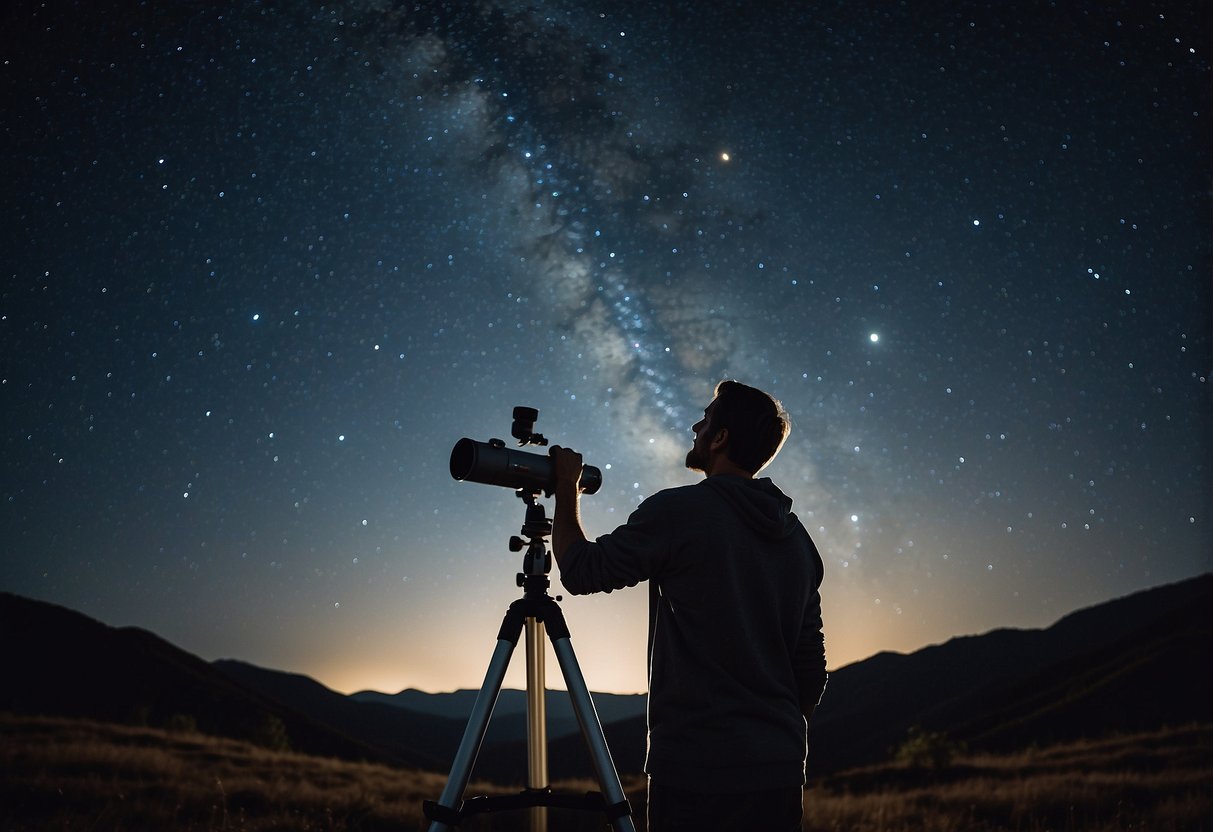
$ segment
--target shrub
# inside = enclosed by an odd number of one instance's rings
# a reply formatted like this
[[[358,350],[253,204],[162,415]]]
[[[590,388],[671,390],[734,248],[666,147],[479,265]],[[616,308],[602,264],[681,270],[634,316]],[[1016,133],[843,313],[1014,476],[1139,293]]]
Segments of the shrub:
[[[253,742],[262,747],[275,751],[289,751],[291,747],[287,730],[282,720],[274,714],[267,714],[254,733]]]
[[[926,768],[940,770],[948,767],[956,755],[964,751],[962,745],[952,741],[944,733],[925,730],[916,725],[909,729],[906,739],[896,751],[894,757],[897,762],[903,763],[913,768]]]
[[[198,728],[196,718],[189,714],[173,714],[165,721],[165,729],[170,732],[175,733],[198,733]]]

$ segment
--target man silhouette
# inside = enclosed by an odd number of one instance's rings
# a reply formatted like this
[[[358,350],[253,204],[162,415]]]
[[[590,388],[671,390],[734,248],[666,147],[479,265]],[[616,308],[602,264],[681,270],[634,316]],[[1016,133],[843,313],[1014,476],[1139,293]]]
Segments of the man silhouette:
[[[724,829],[800,830],[808,723],[826,685],[819,587],[823,576],[822,561],[808,533],[790,509],[791,501],[768,479],[754,477],[781,449],[789,429],[787,414],[771,395],[735,381],[722,381],[693,431],[695,437],[685,465],[706,475],[702,483],[659,491],[642,502],[623,526],[590,542],[582,529],[579,512],[580,454],[560,447],[551,448],[556,477],[553,550],[565,589],[574,594],[607,591],[650,581],[648,747],[645,770],[649,777],[648,819],[650,832]]]

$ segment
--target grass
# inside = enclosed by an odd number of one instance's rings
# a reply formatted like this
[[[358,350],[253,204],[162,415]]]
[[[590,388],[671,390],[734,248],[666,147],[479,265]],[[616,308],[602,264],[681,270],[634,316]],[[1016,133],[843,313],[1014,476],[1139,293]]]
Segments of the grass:
[[[1006,755],[973,755],[957,757],[951,765],[937,770],[893,764],[853,771],[812,784],[806,792],[806,830],[861,832],[1120,832],[1124,830],[1151,830],[1155,832],[1213,832],[1213,726],[1192,726],[1028,750]]]
[[[447,775],[275,751],[238,741],[199,734],[59,718],[27,717],[0,714],[0,828],[3,832],[91,830],[97,832],[133,832],[153,829],[218,832],[273,832],[291,830],[411,830],[428,828],[421,809],[423,800],[439,798]],[[466,822],[463,830],[525,829],[525,813],[509,812]],[[551,829],[598,829],[596,814],[552,810]],[[517,792],[486,783],[472,782],[466,796]],[[589,781],[555,784],[558,789],[583,792],[596,789]],[[630,786],[644,792],[639,780]]]
[[[420,809],[423,799],[437,799],[446,775],[306,756],[198,734],[55,718],[0,716],[0,831],[45,830],[115,832],[156,829],[261,832],[273,830],[410,830],[427,828]],[[855,770],[813,782],[806,792],[806,832],[1012,832],[1213,831],[1213,726],[1195,726],[1024,751],[1007,755],[962,755],[938,770],[898,763]],[[554,832],[605,828],[600,815],[552,810],[548,829]],[[526,829],[526,813],[502,813],[468,820],[464,831]],[[640,827],[644,816],[643,781],[625,782]],[[511,792],[485,783],[473,783],[467,796]],[[564,791],[587,791],[596,787],[586,781],[557,784]]]
[[[142,830],[146,829],[243,830],[416,828],[422,795],[442,788],[441,776],[267,750],[245,743],[200,735],[65,719],[4,717],[0,721],[4,741],[0,751],[0,769],[4,773],[0,812],[5,830]]]

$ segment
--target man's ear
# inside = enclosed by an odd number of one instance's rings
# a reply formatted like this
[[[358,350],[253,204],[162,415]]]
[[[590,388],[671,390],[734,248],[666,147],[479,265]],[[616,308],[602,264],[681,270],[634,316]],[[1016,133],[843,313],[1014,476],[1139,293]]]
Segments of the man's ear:
[[[711,441],[709,446],[711,450],[720,450],[726,447],[728,443],[728,428],[722,428],[716,432]]]

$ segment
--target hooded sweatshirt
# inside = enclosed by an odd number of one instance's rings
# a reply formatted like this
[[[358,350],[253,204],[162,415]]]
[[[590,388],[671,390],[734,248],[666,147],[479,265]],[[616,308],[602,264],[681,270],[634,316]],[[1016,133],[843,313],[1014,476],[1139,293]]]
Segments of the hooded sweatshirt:
[[[823,574],[822,561],[809,535],[791,510],[792,501],[767,478],[754,480],[732,475],[714,475],[697,484],[658,492],[641,503],[622,527],[591,542],[573,544],[560,561],[561,582],[571,594],[611,591],[650,580],[648,747],[645,771],[658,783],[696,791],[737,792],[803,785],[806,748],[805,710],[819,701],[826,681],[819,588]]]

